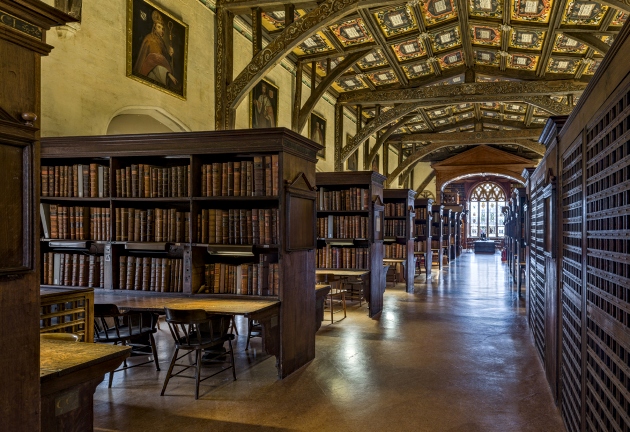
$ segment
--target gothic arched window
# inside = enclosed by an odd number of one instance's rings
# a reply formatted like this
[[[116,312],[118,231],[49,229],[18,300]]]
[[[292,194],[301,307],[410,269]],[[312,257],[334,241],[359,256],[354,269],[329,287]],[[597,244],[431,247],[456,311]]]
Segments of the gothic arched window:
[[[481,237],[482,230],[488,238],[503,238],[505,233],[504,220],[504,216],[502,212],[502,207],[506,205],[506,198],[502,188],[497,184],[493,182],[485,182],[476,186],[472,191],[469,198],[469,233],[470,237]]]

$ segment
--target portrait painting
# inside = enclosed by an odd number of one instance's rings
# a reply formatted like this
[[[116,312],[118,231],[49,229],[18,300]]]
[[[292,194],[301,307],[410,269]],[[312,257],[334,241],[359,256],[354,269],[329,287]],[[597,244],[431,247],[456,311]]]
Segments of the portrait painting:
[[[182,99],[186,99],[187,47],[188,29],[187,25],[155,4],[147,0],[128,0],[127,23],[127,76],[138,81]]]
[[[323,159],[327,158],[326,157],[326,119],[314,113],[311,113],[310,118],[310,128],[309,126],[310,133],[309,135],[311,140],[325,147],[317,153],[317,156]]]
[[[250,128],[270,128],[277,127],[278,109],[278,88],[266,80],[261,80],[254,88],[250,94]]]

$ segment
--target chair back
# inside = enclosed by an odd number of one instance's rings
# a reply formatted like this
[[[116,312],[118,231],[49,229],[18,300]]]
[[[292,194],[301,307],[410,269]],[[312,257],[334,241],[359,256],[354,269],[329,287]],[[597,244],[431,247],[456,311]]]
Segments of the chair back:
[[[154,314],[135,311],[121,312],[115,304],[94,304],[94,320],[95,342],[120,342],[124,340],[129,340],[143,334],[155,332],[155,326],[156,322]]]
[[[165,307],[166,319],[170,331],[176,345],[181,348],[192,348],[200,346],[209,346],[225,340],[230,324],[231,316],[227,315],[211,314],[207,314],[203,309],[176,309]]]

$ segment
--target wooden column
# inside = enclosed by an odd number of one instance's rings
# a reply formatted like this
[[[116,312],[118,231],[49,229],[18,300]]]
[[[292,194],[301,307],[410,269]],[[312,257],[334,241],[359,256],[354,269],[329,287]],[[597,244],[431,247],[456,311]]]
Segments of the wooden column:
[[[216,15],[216,45],[215,68],[215,129],[219,130],[234,129],[235,123],[235,111],[228,106],[227,97],[227,86],[233,81],[233,25],[234,15],[222,7],[218,7]]]
[[[343,106],[338,103],[335,106],[335,118],[334,125],[335,129],[334,140],[334,171],[343,171],[343,162],[341,159],[341,151],[343,144]]]
[[[293,107],[292,114],[292,130],[300,134],[299,125],[299,116],[301,107],[302,93],[303,66],[302,61],[298,61],[296,71],[295,90],[295,94]]]
[[[262,8],[252,8],[251,21],[252,19],[252,35],[253,55],[255,56],[258,52],[262,50],[262,25],[261,21],[262,17]]]

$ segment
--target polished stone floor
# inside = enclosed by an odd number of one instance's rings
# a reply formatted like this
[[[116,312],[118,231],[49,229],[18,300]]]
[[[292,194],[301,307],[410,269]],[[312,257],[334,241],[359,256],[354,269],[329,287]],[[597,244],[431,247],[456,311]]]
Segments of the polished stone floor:
[[[237,381],[232,381],[230,372],[224,373],[202,383],[199,400],[194,401],[194,380],[173,379],[164,397],[159,396],[171,350],[170,337],[164,324],[158,338],[161,373],[148,365],[115,374],[113,388],[107,389],[106,381],[97,388],[95,395],[95,430],[99,432],[122,431],[360,431],[462,431],[467,432],[564,431],[560,416],[553,402],[527,326],[524,299],[519,299],[499,256],[465,253],[441,272],[434,268],[432,280],[426,283],[424,274],[416,279],[415,293],[407,294],[401,285],[386,289],[383,315],[379,320],[368,319],[366,306],[350,305],[347,319],[331,324],[324,322],[317,335],[315,360],[285,380],[277,380],[273,358],[260,353],[260,339],[254,339],[248,352],[244,351],[245,337],[238,338]],[[245,322],[239,322],[243,335]]]

